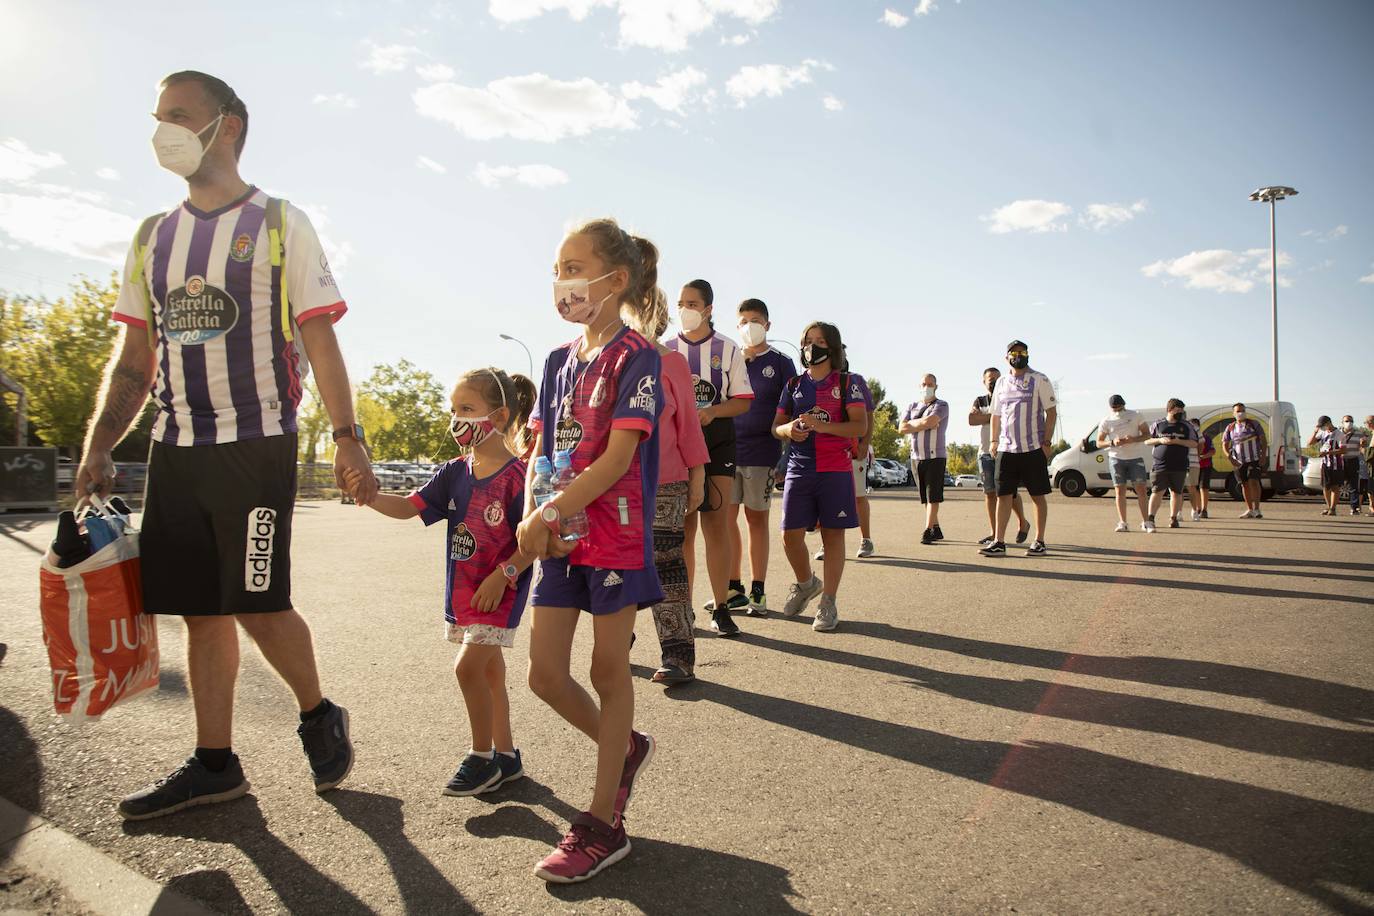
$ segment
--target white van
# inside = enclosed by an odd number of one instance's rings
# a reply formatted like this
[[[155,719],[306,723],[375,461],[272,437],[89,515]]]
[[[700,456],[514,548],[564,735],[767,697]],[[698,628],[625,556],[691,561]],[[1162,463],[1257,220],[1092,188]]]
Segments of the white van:
[[[1248,416],[1261,424],[1270,447],[1263,485],[1263,498],[1303,488],[1298,418],[1291,402],[1245,401]],[[1106,449],[1097,447],[1098,424],[1094,424],[1084,437],[1053,459],[1049,468],[1053,485],[1066,496],[1077,497],[1086,492],[1094,496],[1103,496],[1113,489]],[[1233,420],[1232,404],[1187,406],[1187,417],[1199,419],[1203,435],[1211,439],[1217,451],[1212,458],[1213,471],[1211,490],[1226,490],[1235,500],[1241,498],[1233,467],[1220,442],[1222,433]],[[1136,408],[1142,422],[1148,425],[1164,417],[1165,408]],[[1271,419],[1276,406],[1283,435],[1276,442]],[[1104,405],[1102,412],[1104,417],[1108,411]]]

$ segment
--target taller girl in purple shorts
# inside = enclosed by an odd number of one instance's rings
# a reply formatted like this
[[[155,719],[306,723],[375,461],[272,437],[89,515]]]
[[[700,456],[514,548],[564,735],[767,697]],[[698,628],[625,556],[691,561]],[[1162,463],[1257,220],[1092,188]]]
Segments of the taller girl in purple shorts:
[[[634,698],[628,657],[637,611],[664,600],[653,562],[652,530],[658,473],[657,421],[661,410],[660,356],[654,344],[624,324],[621,313],[647,314],[657,282],[658,251],[650,241],[627,234],[614,220],[601,219],[583,225],[564,238],[555,261],[554,304],[561,318],[580,327],[580,336],[549,354],[531,424],[536,433],[535,453],[552,458],[555,451],[570,451],[577,479],[540,508],[527,496],[526,517],[518,529],[521,548],[542,560],[540,579],[534,588],[529,673],[530,688],[557,712],[598,744],[595,783],[590,808],[575,818],[567,836],[535,869],[539,878],[562,883],[586,880],[624,857],[631,850],[622,819],[637,777],[654,755],[654,739],[633,729]],[[594,634],[590,676],[601,706],[570,675],[570,651],[582,613],[590,613]],[[590,533],[576,541],[563,540],[563,521],[585,510]]]
[[[850,376],[839,329],[825,322],[814,322],[802,333],[801,359],[806,371],[786,384],[780,399],[773,433],[789,444],[784,490],[782,527],[784,551],[796,577],[784,607],[784,615],[796,617],[818,593],[822,597],[812,625],[816,631],[834,631],[838,620],[836,597],[845,562],[844,531],[859,526],[852,464],[854,440],[867,432],[866,403],[856,378]],[[806,531],[819,526],[824,550],[823,582],[814,575],[805,541]]]

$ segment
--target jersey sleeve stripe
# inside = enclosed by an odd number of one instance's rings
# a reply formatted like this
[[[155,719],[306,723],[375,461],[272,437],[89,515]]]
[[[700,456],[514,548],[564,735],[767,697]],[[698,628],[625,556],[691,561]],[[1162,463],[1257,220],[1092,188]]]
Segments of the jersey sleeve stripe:
[[[295,318],[296,324],[299,326],[314,318],[324,314],[331,315],[333,323],[337,323],[347,311],[347,306],[343,299],[331,304],[311,309],[302,313]]]
[[[114,320],[119,321],[140,329],[146,329],[148,323],[144,320],[136,317],[115,312],[111,315]]]
[[[409,494],[405,497],[407,501],[411,503],[416,509],[423,512],[427,508],[427,504],[417,490]]]
[[[652,434],[653,430],[653,423],[647,419],[632,417],[626,417],[613,420],[611,424],[611,429],[632,429],[648,435]]]

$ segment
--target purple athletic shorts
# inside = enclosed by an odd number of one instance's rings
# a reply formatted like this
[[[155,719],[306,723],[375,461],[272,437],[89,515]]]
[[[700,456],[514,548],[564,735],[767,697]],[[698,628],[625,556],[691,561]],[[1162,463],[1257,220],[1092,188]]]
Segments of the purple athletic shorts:
[[[788,475],[785,480],[783,498],[782,530],[809,529],[818,526],[822,528],[843,529],[859,527],[854,488],[853,472],[847,470],[830,472],[814,472],[799,476]]]
[[[655,567],[635,570],[611,570],[581,565],[570,565],[566,558],[541,560],[539,577],[535,582],[531,602],[533,606],[577,608],[598,615],[615,613],[632,604],[642,611],[665,600]]]

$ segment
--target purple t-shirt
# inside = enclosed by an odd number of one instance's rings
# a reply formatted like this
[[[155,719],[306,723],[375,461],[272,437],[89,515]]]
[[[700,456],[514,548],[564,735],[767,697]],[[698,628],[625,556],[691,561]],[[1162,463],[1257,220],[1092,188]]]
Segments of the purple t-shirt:
[[[929,403],[922,401],[912,403],[903,416],[902,421],[918,421],[933,414],[940,417],[937,426],[910,435],[912,455],[918,460],[947,457],[946,444],[946,433],[949,421],[949,408],[947,402],[937,399]]]
[[[753,358],[746,357],[746,368],[754,397],[747,412],[734,418],[736,437],[736,462],[739,467],[773,467],[777,465],[781,454],[782,442],[773,435],[773,428],[780,399],[787,381],[796,375],[795,366],[791,358],[771,348]]]

